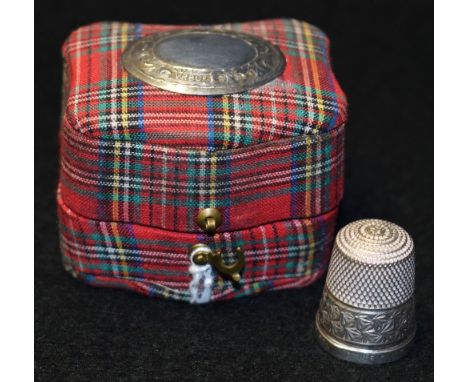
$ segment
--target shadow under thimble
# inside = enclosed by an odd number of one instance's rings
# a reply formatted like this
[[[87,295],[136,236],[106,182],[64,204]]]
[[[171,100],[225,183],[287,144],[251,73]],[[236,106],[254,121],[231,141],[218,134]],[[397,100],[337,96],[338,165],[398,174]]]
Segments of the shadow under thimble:
[[[406,354],[414,339],[416,329],[414,305],[415,258],[413,241],[407,232],[397,225],[386,221],[374,219],[366,219],[350,223],[337,234],[331,258],[325,286],[319,309],[316,316],[315,323],[318,342],[328,352],[338,358],[364,364],[376,364],[394,361]]]

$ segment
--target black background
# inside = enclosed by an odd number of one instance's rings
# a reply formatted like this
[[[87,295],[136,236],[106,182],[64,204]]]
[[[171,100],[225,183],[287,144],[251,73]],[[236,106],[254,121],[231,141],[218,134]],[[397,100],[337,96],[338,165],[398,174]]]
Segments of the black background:
[[[35,356],[36,380],[41,381],[125,381],[178,380],[259,381],[427,381],[433,379],[433,12],[431,2],[398,1],[314,2],[271,1],[242,3],[234,0],[202,1],[97,1],[80,0],[71,2],[36,2],[35,43],[36,66],[35,85],[35,220]],[[149,299],[126,291],[92,288],[73,279],[63,271],[59,253],[54,195],[58,171],[57,138],[60,108],[61,65],[60,48],[62,42],[73,29],[95,21],[110,20],[169,24],[244,21],[276,17],[292,17],[305,20],[323,29],[330,37],[334,70],[350,101],[346,150],[346,191],[340,214],[339,227],[358,218],[377,217],[392,221],[406,228],[414,238],[417,252],[417,280],[416,291],[418,331],[414,346],[408,356],[393,364],[378,366],[360,366],[333,359],[319,348],[314,339],[312,322],[319,303],[323,281],[304,289],[270,293],[255,297],[203,306]]]

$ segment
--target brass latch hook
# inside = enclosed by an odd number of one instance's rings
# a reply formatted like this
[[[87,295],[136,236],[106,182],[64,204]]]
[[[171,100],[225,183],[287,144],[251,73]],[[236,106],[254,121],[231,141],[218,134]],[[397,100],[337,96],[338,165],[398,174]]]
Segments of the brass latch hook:
[[[234,282],[239,282],[241,277],[239,272],[243,269],[245,262],[245,258],[244,253],[240,247],[237,247],[236,250],[237,261],[234,263],[229,265],[224,262],[220,251],[217,251],[211,254],[210,259],[210,263],[221,273],[229,276]]]
[[[235,263],[231,264],[227,264],[223,261],[221,251],[216,251],[214,252],[205,244],[198,243],[191,247],[190,256],[195,264],[200,265],[210,264],[215,267],[218,272],[228,277],[235,282],[239,282],[241,278],[240,273],[245,264],[245,258],[243,250],[239,247],[236,248],[236,255],[237,259]]]

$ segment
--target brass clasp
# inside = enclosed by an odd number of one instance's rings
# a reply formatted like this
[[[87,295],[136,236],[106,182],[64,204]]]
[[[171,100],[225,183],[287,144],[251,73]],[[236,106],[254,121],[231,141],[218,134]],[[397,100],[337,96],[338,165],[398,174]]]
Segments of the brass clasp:
[[[240,273],[245,264],[245,258],[243,250],[239,247],[236,248],[237,261],[232,264],[227,264],[223,261],[221,251],[212,251],[210,247],[205,244],[198,243],[191,247],[190,254],[189,254],[195,264],[200,265],[210,264],[215,267],[218,272],[228,277],[235,282],[239,282],[241,278]]]
[[[239,282],[241,277],[240,273],[245,264],[245,258],[243,250],[239,247],[236,248],[237,261],[232,264],[226,264],[223,260],[222,255],[220,251],[212,251],[208,245],[200,243],[192,246],[190,253],[190,257],[195,264],[200,265],[210,264],[215,267],[218,272],[228,277],[235,282]],[[207,208],[200,211],[196,221],[199,227],[209,235],[213,236],[216,232],[216,230],[222,223],[222,216],[219,210],[215,208]]]
[[[200,211],[197,217],[196,221],[199,227],[203,230],[209,235],[214,235],[217,229],[222,223],[222,216],[219,210],[215,208],[207,208]]]

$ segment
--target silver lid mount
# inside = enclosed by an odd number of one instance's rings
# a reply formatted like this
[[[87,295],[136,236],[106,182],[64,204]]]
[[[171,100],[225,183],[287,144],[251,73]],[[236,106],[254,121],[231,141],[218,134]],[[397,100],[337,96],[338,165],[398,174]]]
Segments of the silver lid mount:
[[[199,29],[195,30],[180,30],[149,35],[131,43],[124,52],[122,58],[124,68],[132,75],[145,82],[165,90],[186,94],[201,95],[216,95],[240,92],[258,87],[274,79],[283,72],[285,65],[285,59],[279,49],[267,41],[256,36],[238,32],[209,29]]]

